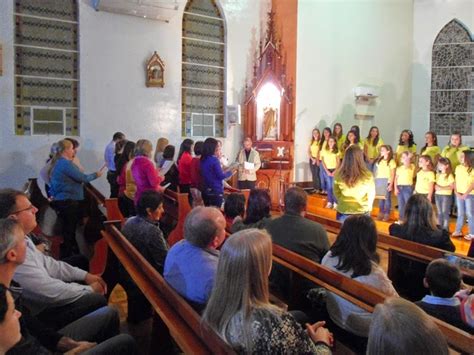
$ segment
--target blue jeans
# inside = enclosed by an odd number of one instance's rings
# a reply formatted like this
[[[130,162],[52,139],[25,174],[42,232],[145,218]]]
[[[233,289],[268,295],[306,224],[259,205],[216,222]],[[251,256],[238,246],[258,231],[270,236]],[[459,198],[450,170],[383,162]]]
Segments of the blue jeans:
[[[312,174],[313,188],[317,190],[319,190],[321,189],[320,170],[320,166],[319,166],[316,164],[312,164],[311,158],[309,162],[310,166],[310,169]]]
[[[452,202],[452,196],[450,195],[441,195],[435,194],[435,200],[438,212],[438,222],[441,227],[446,230],[449,231],[449,218]]]
[[[397,187],[399,191],[398,198],[398,202],[399,218],[401,221],[404,217],[406,203],[413,193],[413,186],[409,185],[398,185]]]
[[[328,176],[326,172],[325,173],[325,177],[326,179],[325,184],[326,182],[327,198],[327,202],[332,204],[336,203],[336,199],[333,192],[334,181],[334,177],[332,176]]]
[[[391,191],[387,191],[385,196],[385,200],[380,200],[379,203],[379,209],[380,213],[385,214],[390,214],[391,208]]]
[[[466,199],[462,199],[456,196],[456,203],[458,211],[457,212],[457,217],[455,233],[460,233],[463,225],[467,216],[469,230],[468,232],[469,234],[474,233],[474,223],[473,219],[474,213],[474,195],[469,195]]]
[[[321,189],[325,191],[327,190],[327,184],[326,179],[327,175],[324,168],[320,165],[320,173]]]

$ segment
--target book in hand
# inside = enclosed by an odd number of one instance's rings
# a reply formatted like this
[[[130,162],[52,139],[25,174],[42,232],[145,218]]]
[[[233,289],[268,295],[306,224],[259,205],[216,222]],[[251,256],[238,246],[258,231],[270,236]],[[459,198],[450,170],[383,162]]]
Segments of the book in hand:
[[[376,178],[375,181],[375,198],[377,199],[381,199],[385,200],[388,188],[388,178]]]

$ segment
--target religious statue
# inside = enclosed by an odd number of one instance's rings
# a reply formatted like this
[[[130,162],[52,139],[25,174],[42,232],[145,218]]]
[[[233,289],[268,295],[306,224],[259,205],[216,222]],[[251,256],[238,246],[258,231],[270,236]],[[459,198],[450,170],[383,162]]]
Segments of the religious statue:
[[[151,58],[148,61],[146,68],[146,87],[164,87],[164,64],[159,56],[155,51]]]
[[[265,109],[264,107],[263,128],[263,139],[267,139],[271,140],[273,139],[277,140],[277,124],[276,119],[277,119],[276,115],[277,113],[275,109],[271,107],[266,107]]]

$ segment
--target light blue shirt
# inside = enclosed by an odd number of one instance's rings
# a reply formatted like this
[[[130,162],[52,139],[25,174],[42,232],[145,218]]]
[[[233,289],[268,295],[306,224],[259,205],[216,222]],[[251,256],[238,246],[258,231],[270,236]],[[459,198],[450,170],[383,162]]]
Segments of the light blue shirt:
[[[460,305],[460,301],[459,299],[455,297],[447,298],[437,297],[439,296],[425,295],[421,301],[430,304],[438,305],[451,306],[458,306]]]
[[[111,141],[106,147],[104,155],[104,159],[107,167],[109,171],[116,171],[115,163],[114,159],[115,153],[115,142]]]
[[[178,293],[188,300],[200,304],[206,304],[210,296],[213,286],[218,263],[219,251],[213,249],[201,248],[193,245],[186,240],[182,240],[176,244],[169,250],[165,261],[164,270],[164,278]]]
[[[54,199],[59,201],[64,200],[84,200],[84,193],[83,184],[91,181],[97,178],[97,173],[85,174],[80,171],[78,167],[69,160],[65,158],[60,158],[56,163],[52,171],[50,180],[51,192]]]

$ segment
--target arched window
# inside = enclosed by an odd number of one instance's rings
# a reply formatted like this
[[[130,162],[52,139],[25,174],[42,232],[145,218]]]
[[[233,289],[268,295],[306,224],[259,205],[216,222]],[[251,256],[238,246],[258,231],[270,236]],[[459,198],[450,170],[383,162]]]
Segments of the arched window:
[[[449,135],[454,132],[459,132],[463,135],[473,135],[474,97],[474,43],[468,29],[455,18],[443,27],[434,41],[432,55],[431,103],[430,112],[430,130],[434,131],[439,135]]]
[[[188,0],[183,16],[182,37],[182,136],[197,136],[204,137],[213,136],[220,137],[224,136],[225,79],[225,53],[226,47],[225,24],[219,8],[214,0]]]

